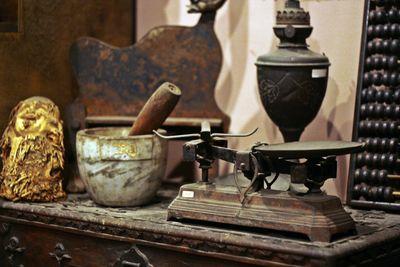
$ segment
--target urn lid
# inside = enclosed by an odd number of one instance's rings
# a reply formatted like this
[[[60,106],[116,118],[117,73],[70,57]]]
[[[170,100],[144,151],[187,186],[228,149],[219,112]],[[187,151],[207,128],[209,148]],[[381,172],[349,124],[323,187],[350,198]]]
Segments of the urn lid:
[[[329,58],[323,54],[319,54],[312,51],[308,49],[301,48],[297,48],[283,49],[282,48],[269,53],[265,54],[258,57],[255,64],[258,66],[280,66],[284,67],[293,66],[301,66],[322,67],[326,67],[330,66]]]
[[[300,2],[297,0],[286,0],[284,11],[278,11],[276,19],[276,25],[273,27],[275,35],[281,40],[277,50],[270,53],[259,56],[255,64],[258,66],[273,66],[292,67],[296,66],[327,67],[330,65],[329,60],[325,55],[316,53],[308,49],[306,39],[310,36],[313,29],[310,23],[310,15],[300,7]]]

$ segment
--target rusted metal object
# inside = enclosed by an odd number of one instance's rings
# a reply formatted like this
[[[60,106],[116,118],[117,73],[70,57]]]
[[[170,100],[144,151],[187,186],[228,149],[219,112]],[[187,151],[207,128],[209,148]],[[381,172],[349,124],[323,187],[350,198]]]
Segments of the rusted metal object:
[[[181,95],[181,90],[176,86],[168,82],[165,82],[157,89],[149,99],[141,110],[136,120],[129,131],[128,135],[135,135],[152,134],[152,131],[158,129],[169,115],[177,104],[179,99]]]
[[[355,226],[353,220],[344,210],[338,197],[323,195],[320,188],[326,179],[336,177],[337,164],[335,156],[362,151],[363,143],[338,141],[294,142],[273,145],[261,144],[254,145],[250,151],[238,151],[227,148],[227,140],[220,138],[230,135],[226,134],[211,133],[209,123],[203,123],[201,133],[172,136],[165,139],[184,138],[198,138],[183,144],[183,159],[189,161],[198,161],[202,170],[202,182],[182,186],[177,197],[170,205],[168,209],[168,219],[187,219],[213,222],[250,227],[262,228],[300,233],[308,236],[311,241],[329,242],[333,235],[347,233],[355,230]],[[221,159],[235,164],[233,179],[236,185],[217,185],[208,181],[208,170],[215,159]],[[300,183],[309,189],[307,193],[285,192],[270,189],[281,173],[290,174],[292,183]],[[237,171],[240,170],[251,182],[246,186],[239,185]],[[273,172],[275,176],[271,182],[267,179]],[[301,163],[292,159],[308,159]]]
[[[87,110],[87,116],[136,116],[144,104],[157,87],[166,81],[176,84],[182,91],[182,98],[172,113],[171,118],[182,118],[187,121],[198,118],[222,118],[220,127],[226,130],[229,125],[229,118],[219,110],[214,98],[214,91],[221,68],[222,60],[222,51],[214,30],[214,22],[217,10],[226,0],[202,0],[193,2],[189,7],[189,11],[202,13],[198,23],[194,27],[172,26],[161,26],[153,29],[134,45],[124,48],[117,48],[92,38],[80,38],[72,46],[70,52],[70,60],[79,85],[80,94],[78,99],[83,103]]]
[[[166,141],[152,135],[142,135],[128,136],[129,128],[119,128],[106,127],[81,130],[77,134],[76,144],[79,172],[87,191],[96,203],[108,206],[133,206],[146,204],[151,201],[161,184],[161,179],[165,170],[167,147]]]

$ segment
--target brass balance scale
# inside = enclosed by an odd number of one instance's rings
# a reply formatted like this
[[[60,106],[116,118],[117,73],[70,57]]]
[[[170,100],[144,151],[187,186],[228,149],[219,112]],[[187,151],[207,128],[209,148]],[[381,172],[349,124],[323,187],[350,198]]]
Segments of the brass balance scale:
[[[312,241],[330,242],[333,235],[355,231],[354,221],[344,209],[339,198],[322,193],[320,189],[326,179],[336,177],[337,163],[335,156],[358,152],[363,149],[363,144],[354,142],[332,141],[298,142],[300,136],[304,129],[315,117],[320,107],[326,91],[329,62],[327,57],[309,50],[305,40],[312,32],[309,13],[301,9],[299,0],[286,0],[284,11],[278,11],[276,25],[273,30],[280,40],[277,50],[259,57],[256,62],[258,82],[261,99],[265,109],[268,114],[281,131],[286,143],[269,145],[265,144],[256,144],[248,151],[240,151],[227,148],[227,141],[224,137],[242,137],[250,134],[236,135],[211,133],[210,126],[207,122],[203,123],[200,133],[176,136],[163,136],[157,133],[160,137],[168,139],[183,138],[196,138],[185,143],[183,147],[183,160],[199,162],[202,170],[202,178],[200,182],[181,186],[178,197],[168,207],[168,219],[186,219],[298,233],[305,235]],[[234,185],[225,185],[217,184],[208,180],[208,170],[215,159],[220,159],[234,164]],[[274,190],[270,188],[277,180],[280,174],[290,174],[291,184],[302,184],[309,189],[304,193]],[[238,184],[238,171],[251,181],[246,187]],[[267,179],[271,174],[275,176],[271,179]]]
[[[187,142],[183,146],[183,159],[187,161],[199,161],[202,172],[202,178],[199,182],[185,185],[181,187],[178,195],[168,208],[168,220],[174,220],[188,219],[258,228],[262,228],[303,234],[308,236],[311,241],[329,242],[333,235],[354,231],[355,225],[351,217],[343,208],[339,197],[323,194],[320,188],[326,179],[336,177],[337,162],[335,156],[357,152],[363,149],[363,144],[355,142],[335,141],[291,142],[271,145],[265,144],[256,144],[248,151],[240,151],[227,148],[227,140],[222,137],[243,137],[251,134],[238,135],[211,133],[209,122],[203,122],[200,133],[174,136],[164,136],[155,132],[159,136],[166,139],[187,138],[198,138]],[[234,176],[235,185],[220,185],[208,180],[208,171],[214,159],[220,159],[235,164]],[[290,174],[291,182],[296,184],[303,183],[308,189],[307,193],[274,190],[270,188],[278,178],[280,174]],[[247,186],[238,185],[238,171],[251,181]],[[276,175],[271,182],[267,178],[272,174]],[[306,159],[300,163],[297,159]]]

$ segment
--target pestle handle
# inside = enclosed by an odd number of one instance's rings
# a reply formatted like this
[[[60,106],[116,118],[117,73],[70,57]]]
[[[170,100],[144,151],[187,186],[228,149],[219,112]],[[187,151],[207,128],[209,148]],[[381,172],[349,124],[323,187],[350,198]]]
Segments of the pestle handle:
[[[141,110],[136,120],[129,131],[128,135],[136,135],[151,134],[153,130],[157,130],[163,123],[172,111],[176,105],[181,95],[181,90],[175,85],[169,82],[165,82],[155,91],[145,104]]]

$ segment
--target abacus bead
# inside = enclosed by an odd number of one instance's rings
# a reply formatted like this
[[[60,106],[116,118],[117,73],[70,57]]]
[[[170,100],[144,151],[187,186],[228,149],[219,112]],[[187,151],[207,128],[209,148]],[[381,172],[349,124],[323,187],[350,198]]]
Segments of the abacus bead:
[[[382,59],[383,58],[379,57],[375,56],[376,57],[372,57],[372,67],[375,69],[381,69],[383,68]]]
[[[377,174],[377,175],[376,179],[378,183],[383,184],[385,181],[386,183],[387,171],[385,170],[380,170]]]
[[[388,67],[388,58],[387,56],[378,57],[380,58],[380,65],[382,69],[387,69]]]
[[[388,139],[386,138],[375,138],[378,140],[379,144],[379,150],[380,152],[385,151],[388,144]]]
[[[360,169],[356,169],[354,173],[354,182],[357,183],[361,182],[362,180],[361,174],[361,170]]]
[[[398,126],[396,122],[390,122],[389,131],[390,134],[392,135],[396,135],[398,131]]]
[[[367,101],[367,90],[369,89],[363,88],[361,91],[361,102],[364,103]]]
[[[374,24],[375,23],[377,19],[376,20],[377,14],[375,10],[373,10],[369,12],[369,14],[368,19],[371,24]]]
[[[393,39],[390,45],[390,52],[394,54],[399,54],[400,50],[399,41],[398,39]]]
[[[372,121],[367,121],[366,124],[366,131],[369,133],[374,133],[376,129],[376,123]]]
[[[366,70],[367,69],[372,69],[374,68],[373,59],[372,57],[368,57],[365,61]]]
[[[380,85],[382,84],[382,77],[380,73],[375,72],[375,73],[372,74],[372,83],[379,86]]]
[[[394,169],[396,164],[396,157],[392,154],[385,154],[386,156],[386,161],[384,167],[385,165],[387,169]]]
[[[392,72],[391,74],[390,72],[389,83],[388,81],[387,85],[395,86],[397,83],[397,76],[398,76],[396,72]]]
[[[367,151],[371,151],[371,144],[372,138],[368,137],[366,138],[365,138],[363,142],[364,142],[365,146],[365,150]]]
[[[352,194],[355,199],[358,199],[360,196],[361,186],[360,184],[356,184],[353,188],[352,193],[354,194]]]
[[[374,156],[375,156],[375,154],[367,153],[367,155],[366,153],[364,157],[365,161],[365,164],[368,166],[374,166],[377,160]]]
[[[369,85],[373,84],[372,83],[372,75],[369,73],[364,73],[363,78],[363,83],[368,86]]]
[[[397,14],[398,13],[394,11],[396,10],[391,9],[390,11],[389,9],[387,16],[388,16],[388,20],[391,22],[394,22],[396,18]],[[376,20],[377,20],[377,15],[379,14],[376,14],[378,13],[374,14],[373,18]]]
[[[374,135],[378,134],[378,131],[376,130],[380,130],[376,128],[376,121],[368,120],[366,120],[365,123],[366,135]]]
[[[382,166],[384,166],[384,164],[381,164],[385,161],[384,156],[386,154],[373,154],[373,166],[377,167]]]
[[[381,139],[380,140],[379,150],[381,151],[386,151],[388,150],[388,146],[389,142],[387,138],[383,138]]]
[[[369,104],[368,103],[366,112],[367,116],[374,116],[375,112],[375,105],[373,104]]]
[[[392,105],[392,118],[397,119],[399,119],[400,117],[400,106],[398,105]]]
[[[369,39],[373,39],[375,36],[374,26],[373,25],[369,25],[367,29],[367,35]]]
[[[376,199],[377,201],[378,189],[376,186],[372,186],[374,187],[370,187],[370,189],[368,191],[368,196],[367,198],[375,201]]]
[[[365,144],[366,150],[370,150],[371,148],[371,138],[358,138],[359,141],[357,142],[364,142]]]
[[[357,154],[356,159],[356,163],[357,161],[358,166],[363,166],[364,164],[364,159],[362,154]]]
[[[370,171],[370,176],[368,182],[370,182],[374,183],[376,180],[377,175],[378,177],[378,170],[376,169],[374,169]]]
[[[373,54],[373,53],[375,49],[375,45],[373,41],[369,41],[367,44],[367,50],[369,54]]]
[[[389,159],[389,155],[387,154],[382,154],[381,153],[380,158],[379,166],[384,167],[384,166],[388,166],[390,162]]]
[[[386,103],[391,103],[392,101],[392,93],[388,90],[384,90],[383,102],[384,101]]]
[[[398,119],[400,115],[400,106],[396,105],[392,103],[390,104],[391,108],[391,119]]]
[[[384,94],[382,90],[376,90],[375,95],[375,101],[379,102],[383,102],[383,96]]]
[[[367,169],[362,169],[361,174],[362,180],[365,181],[369,181],[370,179],[370,171]]]
[[[378,151],[379,143],[379,139],[375,138],[371,138],[371,144],[370,142],[371,146],[371,151],[376,152],[374,151]]]
[[[386,105],[384,109],[385,109],[384,112],[384,117],[386,118],[390,118],[392,113],[392,109],[390,105]]]
[[[375,98],[377,91],[373,89],[368,89],[367,94],[367,101],[370,102],[374,102],[375,100]],[[399,91],[399,101],[400,99],[400,89]]]
[[[362,185],[360,188],[360,196],[366,197],[368,196],[369,186],[365,185]]]
[[[390,30],[391,24],[384,24],[382,28],[382,35],[380,35],[384,38],[386,38],[390,37]]]
[[[400,105],[400,90],[396,90],[393,94],[393,100],[395,103],[399,103]]]
[[[382,24],[379,24],[375,26],[375,36],[384,37],[384,29]]]
[[[377,121],[379,122],[375,122],[375,125],[374,125],[379,134],[384,135],[388,132],[389,125],[388,122],[385,121],[381,122]]]
[[[379,45],[379,49],[381,51],[376,53],[389,53],[391,48],[392,41],[387,39],[383,41],[384,42],[379,41],[376,43],[375,44],[375,50],[377,50],[378,49],[377,45],[378,47]]]
[[[387,21],[387,16],[386,12],[381,10],[377,10],[376,13],[376,22],[379,23],[383,23]],[[391,16],[393,17],[393,21],[396,21],[397,17],[397,12],[392,12],[395,14]]]
[[[390,187],[385,187],[384,190],[383,194],[383,198],[385,201],[392,202],[393,200],[393,189]]]
[[[391,56],[388,58],[388,62],[387,65],[389,69],[396,69],[398,66],[398,58],[395,56]]]
[[[382,84],[387,85],[389,85],[391,80],[390,81],[391,77],[389,72],[384,72],[382,76],[381,75],[382,83]],[[383,97],[383,93],[382,91],[382,95]]]
[[[365,125],[366,127],[365,122],[366,121],[361,120],[363,121],[360,121],[358,125],[358,129],[360,133],[366,133]]]
[[[390,27],[390,28],[389,32],[392,38],[395,37],[399,37],[400,33],[400,25],[396,23],[395,24],[391,24]]]
[[[396,152],[396,138],[385,138],[386,141],[385,146],[385,151],[392,152]]]
[[[398,148],[398,139],[396,138],[392,138],[391,140],[390,138],[389,145],[389,150],[392,152],[397,152]]]
[[[392,9],[390,10],[389,11],[387,15],[388,20],[391,22],[397,22],[399,17],[399,15],[397,11],[397,10]],[[378,12],[377,12],[376,16],[376,20],[379,21],[383,20],[386,14],[382,14]]]
[[[360,106],[360,114],[362,118],[363,118],[367,117],[367,113],[366,109],[367,105],[364,104]]]
[[[377,192],[377,199],[383,199],[384,195],[384,188],[383,186],[379,186]]]
[[[373,104],[367,104],[366,107],[365,113],[367,117],[369,117],[373,114],[374,110],[374,108]]]

